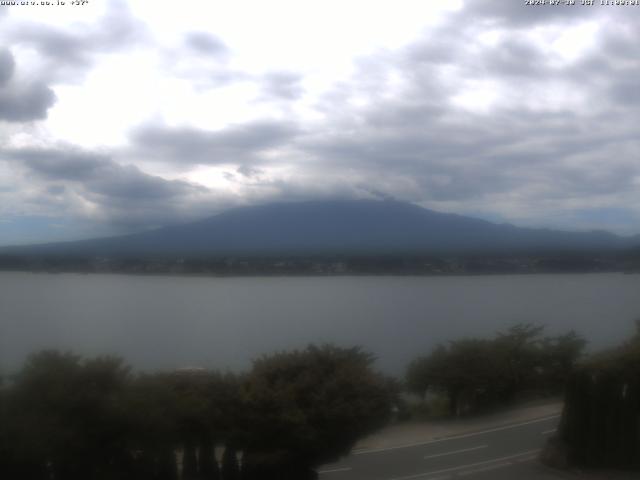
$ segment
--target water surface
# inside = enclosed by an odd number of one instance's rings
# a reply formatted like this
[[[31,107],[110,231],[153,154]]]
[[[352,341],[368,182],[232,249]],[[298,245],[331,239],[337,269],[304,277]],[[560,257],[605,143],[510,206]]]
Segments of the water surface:
[[[274,277],[231,278],[9,273],[0,272],[0,372],[17,368],[28,353],[44,348],[68,349],[87,355],[107,353],[120,355],[137,368],[150,369],[199,366],[238,370],[248,367],[252,358],[275,350],[302,347],[311,342],[332,342],[343,346],[360,345],[378,356],[378,366],[388,373],[399,374],[413,357],[428,352],[436,343],[463,336],[487,336],[514,323],[526,321],[543,323],[553,335],[573,328],[584,335],[594,348],[612,345],[633,332],[633,320],[640,317],[640,275],[607,274],[426,277]]]

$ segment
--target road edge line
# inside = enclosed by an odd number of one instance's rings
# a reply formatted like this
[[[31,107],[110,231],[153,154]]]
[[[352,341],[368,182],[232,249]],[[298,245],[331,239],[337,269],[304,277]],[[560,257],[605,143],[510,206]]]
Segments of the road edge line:
[[[441,437],[437,437],[430,440],[380,448],[352,451],[351,455],[360,455],[377,453],[426,445],[447,441],[470,437],[518,427],[538,423],[560,417],[561,413],[553,415],[537,418],[524,422],[512,424],[507,424],[493,428],[465,433]]]

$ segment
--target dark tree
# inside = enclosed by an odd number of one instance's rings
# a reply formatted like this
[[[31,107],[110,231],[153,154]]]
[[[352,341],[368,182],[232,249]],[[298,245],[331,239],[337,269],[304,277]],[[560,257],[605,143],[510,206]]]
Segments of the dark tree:
[[[582,466],[640,469],[640,369],[640,321],[637,334],[628,342],[618,348],[592,356],[589,360],[580,365],[570,376],[565,394],[565,405],[557,437],[551,440],[543,458],[550,463],[561,464],[572,464]]]
[[[214,456],[214,448],[210,436],[206,435],[201,442],[199,452],[199,466],[200,476],[202,480],[220,480],[220,474],[218,466]]]
[[[527,324],[519,324],[491,339],[478,339],[470,338],[453,341],[446,346],[440,345],[427,356],[416,359],[408,367],[405,379],[408,390],[424,398],[427,391],[440,391],[447,395],[451,414],[456,415],[475,412],[481,409],[510,402],[518,395],[529,394],[559,394],[573,366],[580,357],[586,342],[573,331],[557,337],[542,337],[543,327]]]
[[[504,393],[507,400],[512,398],[519,392],[531,385],[538,372],[541,362],[540,348],[541,336],[545,327],[528,323],[515,325],[505,332],[500,332],[495,340],[495,346],[503,364],[506,385]]]
[[[182,480],[198,480],[198,461],[195,446],[192,441],[188,440],[184,444],[182,466]]]
[[[540,348],[540,387],[545,389],[549,394],[558,394],[563,392],[565,387],[566,382],[576,363],[581,357],[587,342],[573,330],[567,333],[556,337],[546,337],[542,340]]]
[[[259,478],[313,478],[315,466],[332,461],[349,452],[358,439],[385,424],[389,417],[393,399],[386,379],[372,370],[373,357],[357,348],[346,349],[329,346],[319,347],[311,346],[304,350],[267,356],[257,360],[244,385],[243,398],[246,405],[248,433],[244,439],[245,463],[247,469]]]
[[[240,480],[240,469],[237,458],[237,450],[230,446],[227,446],[224,451],[222,459],[222,467],[221,472],[223,480]]]
[[[144,480],[148,478],[167,480],[174,480],[178,478],[175,450],[180,446],[178,422],[178,405],[179,401],[176,392],[172,389],[166,374],[139,375],[130,383],[125,400],[129,433],[128,442],[132,451],[137,452],[135,459],[137,476]]]
[[[122,400],[129,376],[129,369],[117,358],[101,358],[85,361],[74,355],[48,351],[30,357],[15,381],[8,408],[10,414],[14,420],[15,429],[11,432],[12,442],[24,468],[28,468],[30,476],[38,477],[45,470],[46,475],[67,480],[117,477],[126,478],[132,463],[131,455],[126,443],[127,432]]]

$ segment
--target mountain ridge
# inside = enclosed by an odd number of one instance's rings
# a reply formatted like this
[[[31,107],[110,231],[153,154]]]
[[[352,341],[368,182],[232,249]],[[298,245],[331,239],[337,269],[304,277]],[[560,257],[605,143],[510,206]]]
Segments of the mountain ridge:
[[[237,207],[198,221],[115,237],[0,248],[0,253],[52,255],[101,256],[182,256],[353,254],[428,253],[480,253],[558,251],[620,250],[640,245],[640,236],[622,237],[606,231],[575,232],[540,228],[526,228],[449,213],[436,212],[413,204],[386,199],[382,200],[330,200],[264,204],[255,206]]]

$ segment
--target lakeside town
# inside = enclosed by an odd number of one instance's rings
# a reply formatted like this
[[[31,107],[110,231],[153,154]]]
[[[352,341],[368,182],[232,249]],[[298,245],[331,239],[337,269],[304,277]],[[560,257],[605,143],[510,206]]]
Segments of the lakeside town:
[[[627,252],[618,254],[564,254],[514,255],[406,256],[363,255],[317,256],[232,256],[205,258],[163,257],[150,258],[96,256],[90,257],[56,256],[33,256],[8,255],[0,256],[0,271],[100,273],[150,274],[231,276],[254,275],[453,275],[572,273],[600,273],[611,272],[640,273],[640,254]]]

